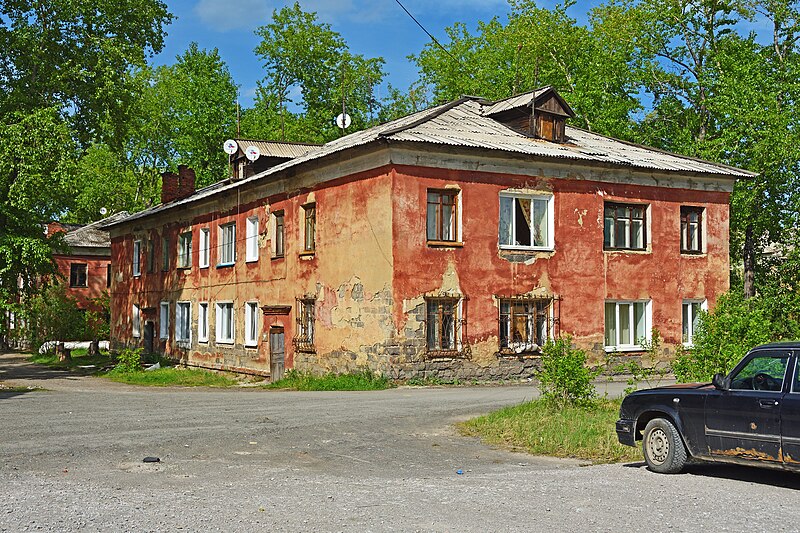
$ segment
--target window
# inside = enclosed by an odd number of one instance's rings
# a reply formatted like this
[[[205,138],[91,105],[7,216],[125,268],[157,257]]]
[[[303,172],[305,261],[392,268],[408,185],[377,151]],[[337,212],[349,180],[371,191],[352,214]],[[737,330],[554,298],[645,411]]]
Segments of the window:
[[[285,248],[285,237],[284,214],[283,210],[274,214],[275,218],[275,229],[274,252],[274,257],[284,257]]]
[[[107,264],[107,270],[106,274],[107,278],[106,280],[107,284],[106,283],[107,288],[111,287],[112,273],[112,268],[111,264]]]
[[[178,244],[178,268],[187,268],[191,267],[192,241],[192,232],[187,232],[179,235]]]
[[[256,346],[258,343],[258,318],[259,320],[258,306],[258,302],[247,302],[245,305],[245,346]]]
[[[548,338],[550,300],[522,298],[500,299],[499,339],[500,343],[500,352],[517,353],[538,351]]]
[[[294,340],[294,344],[297,350],[303,352],[314,352],[315,348],[314,346],[315,306],[315,299],[311,298],[298,299],[297,327]]]
[[[304,252],[315,252],[315,239],[316,217],[316,204],[311,204],[303,206],[304,214]]]
[[[147,245],[147,269],[148,273],[154,273],[156,270],[155,258],[155,254],[156,244],[154,239],[149,239]]]
[[[753,390],[781,392],[789,358],[788,352],[777,353],[772,352],[755,355],[737,372],[731,376],[730,385],[731,390]]]
[[[216,303],[216,343],[233,343],[235,338],[234,319],[234,314],[233,303],[229,302]]]
[[[259,256],[258,242],[259,222],[258,217],[249,217],[246,222],[246,261],[257,261]]]
[[[140,337],[141,331],[141,313],[139,305],[134,304],[132,308],[132,337],[136,338]]]
[[[133,276],[140,276],[141,272],[141,265],[140,263],[141,259],[141,241],[135,240],[133,243],[133,255],[132,260]]]
[[[427,348],[428,352],[458,352],[458,314],[459,298],[434,298],[426,300],[426,310]]]
[[[219,257],[218,261],[219,265],[230,265],[235,263],[235,250],[236,228],[235,222],[229,224],[221,225],[219,228]]]
[[[636,350],[641,349],[641,341],[650,341],[651,306],[649,301],[616,301],[605,303],[605,345],[607,350]]]
[[[606,203],[604,209],[604,249],[627,249],[642,250],[646,248],[646,207],[639,205],[616,204]]]
[[[160,302],[160,322],[159,326],[160,334],[160,339],[169,339],[169,310],[170,306],[169,302]]]
[[[429,190],[427,193],[427,211],[426,215],[427,223],[427,240],[434,242],[454,242],[458,240],[458,190]]]
[[[175,340],[179,343],[186,345],[191,344],[191,335],[190,331],[191,323],[191,306],[190,302],[177,302],[176,307],[175,334]]]
[[[554,224],[552,204],[553,196],[534,196],[502,193],[500,197],[499,236],[499,243],[502,248],[553,248],[553,228]]]
[[[699,320],[700,312],[707,310],[707,305],[705,300],[684,300],[682,304],[682,340],[683,344],[689,346],[693,345],[693,340]]]
[[[208,340],[209,327],[208,326],[208,302],[201,302],[198,306],[198,342],[207,342]]]
[[[169,251],[170,248],[169,239],[166,235],[162,239],[162,271],[168,271],[170,262]]]
[[[71,263],[70,266],[70,287],[87,287],[87,264],[83,263]]]
[[[204,268],[208,267],[210,262],[210,233],[208,228],[202,228],[200,231],[199,258],[199,267]]]
[[[682,206],[680,213],[681,235],[681,252],[686,253],[702,253],[702,230],[703,208]]]

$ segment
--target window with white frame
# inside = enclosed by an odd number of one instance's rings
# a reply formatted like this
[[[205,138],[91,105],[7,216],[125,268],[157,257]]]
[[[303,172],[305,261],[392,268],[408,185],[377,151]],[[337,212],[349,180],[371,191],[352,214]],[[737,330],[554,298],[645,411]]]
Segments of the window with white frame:
[[[236,242],[236,226],[234,222],[229,224],[221,225],[219,228],[219,244],[218,248],[219,256],[218,261],[219,265],[230,265],[235,262]]]
[[[259,256],[258,242],[259,220],[257,216],[254,216],[247,219],[246,224],[246,261],[257,261]]]
[[[200,231],[199,254],[199,268],[205,268],[209,266],[210,258],[210,233],[208,228],[202,228]]]
[[[190,302],[177,302],[176,307],[175,334],[175,340],[180,343],[185,344],[190,344],[191,340],[191,306]]]
[[[256,346],[258,342],[259,321],[258,304],[257,302],[247,302],[245,305],[245,346]]]
[[[651,337],[651,301],[605,301],[605,344],[606,350],[640,350],[642,341],[649,342]]]
[[[133,243],[133,248],[132,267],[134,276],[141,276],[141,241],[136,239]]]
[[[209,333],[208,310],[208,302],[200,302],[198,305],[198,342],[207,342]]]
[[[134,304],[132,308],[132,337],[136,338],[140,337],[141,333],[141,311],[138,305]]]
[[[699,321],[700,313],[707,310],[707,304],[706,300],[701,300],[683,300],[682,305],[682,343],[687,346],[693,345],[694,337]]]
[[[169,339],[169,310],[170,306],[169,302],[161,302],[160,305],[159,335],[160,339]]]
[[[500,202],[499,219],[499,244],[501,248],[520,249],[552,249],[554,228],[553,195],[533,195],[510,193],[501,193],[499,198]]]
[[[703,217],[704,209],[700,207],[688,206],[681,206],[680,213],[681,235],[681,253],[698,254],[703,252]]]
[[[233,302],[221,302],[216,304],[216,343],[233,343],[235,339],[234,314]]]
[[[191,267],[192,243],[192,232],[186,232],[179,235],[178,244],[178,268],[187,268]]]

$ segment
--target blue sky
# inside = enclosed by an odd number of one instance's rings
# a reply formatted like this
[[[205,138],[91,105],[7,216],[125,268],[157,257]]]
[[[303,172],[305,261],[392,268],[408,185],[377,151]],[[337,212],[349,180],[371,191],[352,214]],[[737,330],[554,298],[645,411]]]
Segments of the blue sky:
[[[176,56],[184,51],[192,41],[197,41],[201,48],[218,48],[235,81],[240,87],[242,106],[250,106],[257,81],[265,76],[262,65],[253,52],[258,42],[253,30],[269,21],[273,10],[287,4],[274,0],[166,0],[169,10],[178,18],[169,26],[164,51],[153,60],[157,64],[172,64]],[[393,0],[304,0],[299,3],[307,11],[317,11],[319,20],[328,23],[344,37],[353,52],[370,57],[382,56],[386,62],[387,81],[398,88],[404,89],[417,78],[416,67],[405,57],[419,52],[429,39]],[[401,0],[408,10],[437,38],[445,40],[444,29],[457,21],[464,22],[473,31],[478,21],[498,16],[505,23],[509,9],[506,0]],[[576,5],[572,15],[580,19],[582,9]],[[556,3],[548,1],[539,4],[550,8]]]

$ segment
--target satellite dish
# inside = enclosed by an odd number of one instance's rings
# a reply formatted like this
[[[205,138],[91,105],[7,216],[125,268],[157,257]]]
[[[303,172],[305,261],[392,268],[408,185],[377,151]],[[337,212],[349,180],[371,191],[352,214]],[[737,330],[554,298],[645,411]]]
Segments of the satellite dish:
[[[351,124],[352,120],[349,114],[343,113],[338,115],[335,119],[335,125],[341,129],[347,129]]]
[[[238,145],[236,141],[232,139],[229,139],[224,142],[223,148],[226,153],[230,155],[232,155],[237,152],[238,148]]]
[[[257,160],[260,156],[260,149],[255,146],[251,145],[246,148],[245,153],[248,160],[253,161]]]
[[[103,207],[101,207],[99,211],[101,215],[105,216],[106,215],[108,211],[107,208]]]

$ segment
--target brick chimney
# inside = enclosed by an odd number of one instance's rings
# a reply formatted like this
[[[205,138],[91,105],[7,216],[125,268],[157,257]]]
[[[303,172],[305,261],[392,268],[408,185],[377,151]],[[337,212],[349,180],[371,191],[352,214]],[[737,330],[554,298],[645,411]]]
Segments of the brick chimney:
[[[162,174],[162,179],[161,202],[162,204],[188,197],[195,192],[195,184],[196,178],[195,171],[185,165],[179,165],[177,174],[170,172],[166,172]]]

